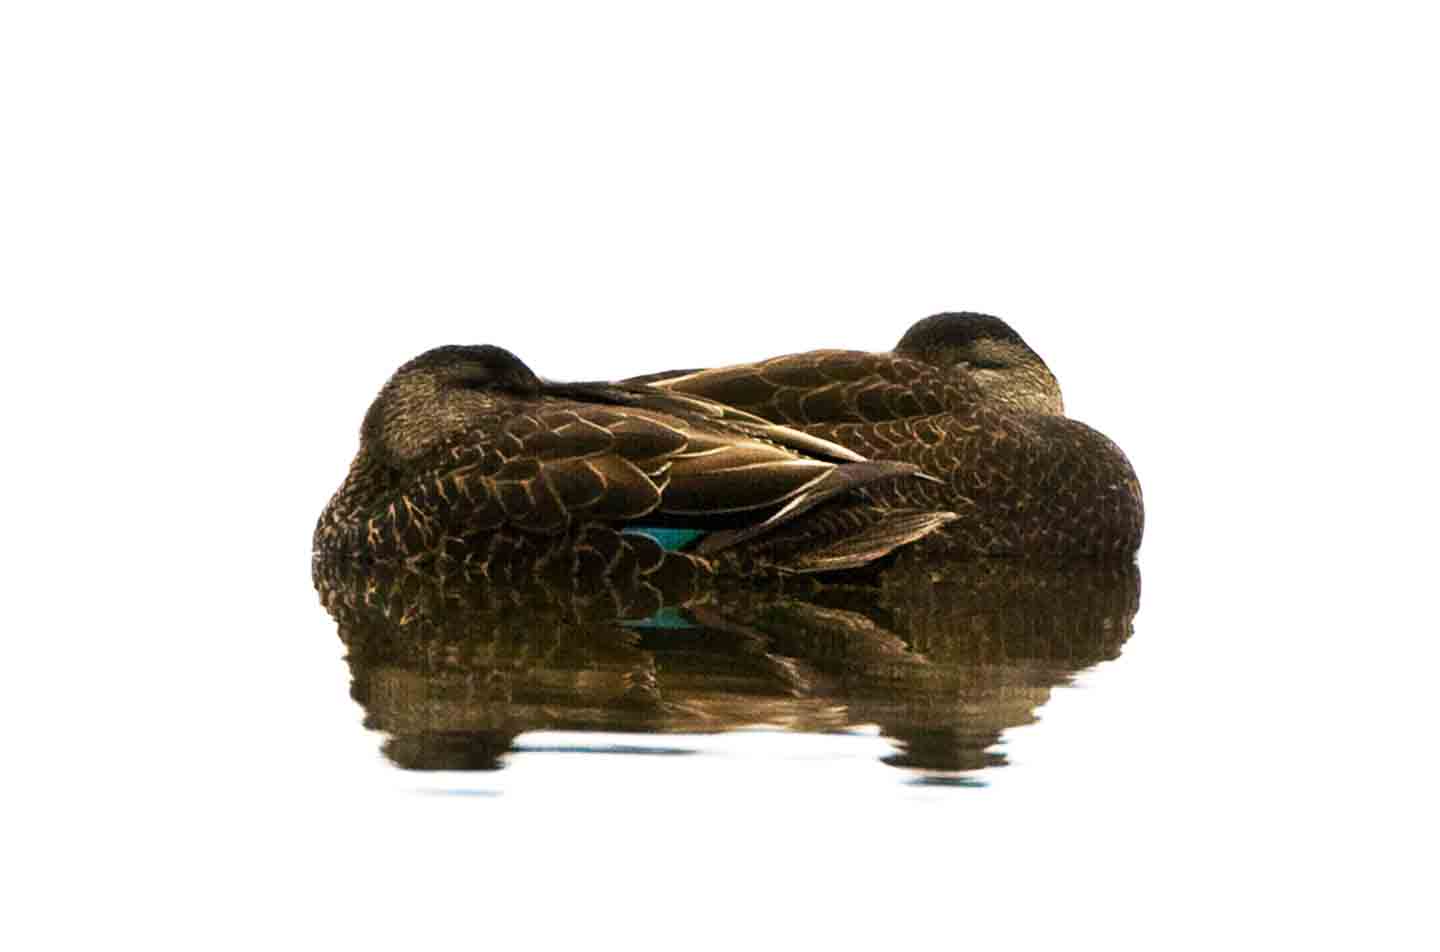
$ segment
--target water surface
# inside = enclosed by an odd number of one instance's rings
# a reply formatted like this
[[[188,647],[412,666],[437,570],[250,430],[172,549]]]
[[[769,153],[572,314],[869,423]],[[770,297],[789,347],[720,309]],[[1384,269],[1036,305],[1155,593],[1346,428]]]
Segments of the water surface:
[[[462,576],[440,578],[401,567],[317,566],[316,586],[336,622],[351,677],[350,689],[389,764],[408,771],[498,771],[518,753],[654,756],[716,753],[716,735],[734,733],[719,748],[758,750],[775,730],[830,737],[829,755],[876,759],[896,769],[902,782],[972,787],[1009,762],[1003,746],[1008,731],[1033,723],[1054,692],[1097,664],[1122,657],[1139,603],[1139,572],[1133,564],[1040,564],[1011,560],[948,560],[914,553],[864,575],[824,580],[796,577],[747,584],[714,582],[669,593],[650,584],[611,579],[540,580],[521,590]]]

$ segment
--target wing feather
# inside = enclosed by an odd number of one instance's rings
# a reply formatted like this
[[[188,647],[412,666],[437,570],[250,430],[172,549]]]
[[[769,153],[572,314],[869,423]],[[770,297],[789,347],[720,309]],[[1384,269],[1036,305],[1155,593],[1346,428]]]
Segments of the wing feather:
[[[729,366],[671,376],[651,375],[655,387],[717,401],[778,424],[793,426],[886,422],[943,412],[974,398],[973,383],[961,376],[947,375],[927,364],[888,354],[825,350],[782,356],[755,363]]]
[[[824,500],[874,481],[919,475],[915,466],[870,462],[827,441],[766,422],[744,411],[716,407],[706,396],[656,399],[674,412],[697,406],[695,413],[667,412],[647,406],[548,399],[485,432],[476,431],[473,443],[456,457],[465,465],[437,481],[437,491],[490,525],[498,517],[519,528],[544,533],[558,532],[579,519],[626,523],[655,514],[687,519],[717,518],[721,526],[734,526],[733,514],[755,512],[757,519],[744,530],[746,539],[789,521]],[[636,402],[650,403],[649,388],[643,388]]]

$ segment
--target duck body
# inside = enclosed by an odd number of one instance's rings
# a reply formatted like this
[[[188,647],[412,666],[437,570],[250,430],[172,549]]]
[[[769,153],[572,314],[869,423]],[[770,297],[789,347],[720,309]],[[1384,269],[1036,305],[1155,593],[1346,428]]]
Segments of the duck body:
[[[769,420],[839,444],[869,458],[905,461],[942,480],[868,487],[862,491],[877,507],[941,508],[958,514],[931,541],[964,553],[985,556],[1129,558],[1138,550],[1143,532],[1143,500],[1133,468],[1119,447],[1094,429],[1064,416],[1058,384],[1049,370],[1007,324],[986,315],[946,314],[920,321],[890,353],[820,350],[708,370],[651,375],[654,386],[719,401]]]
[[[934,531],[954,514],[871,503],[859,490],[894,481],[925,481],[914,465],[900,461],[872,462],[838,445],[699,398],[629,384],[543,382],[512,354],[495,347],[447,347],[428,352],[398,369],[368,411],[351,471],[318,520],[314,538],[315,559],[404,564],[434,574],[458,573],[513,584],[544,577],[779,571],[811,572],[859,566]]]

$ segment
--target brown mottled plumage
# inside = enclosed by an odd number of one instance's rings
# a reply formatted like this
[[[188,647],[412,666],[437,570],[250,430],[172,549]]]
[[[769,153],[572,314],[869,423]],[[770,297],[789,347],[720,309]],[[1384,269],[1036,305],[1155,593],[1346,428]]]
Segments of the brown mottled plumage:
[[[700,398],[626,384],[544,382],[512,354],[497,347],[442,347],[404,364],[384,387],[365,417],[360,448],[346,479],[318,520],[314,542],[317,563],[337,559],[403,563],[440,575],[461,574],[517,584],[538,576],[617,575],[771,568],[808,572],[858,567],[930,532],[954,516],[942,510],[878,509],[858,492],[863,487],[923,479],[915,465],[894,461],[870,462],[843,447]],[[679,531],[686,551],[669,551],[656,539]]]
[[[821,350],[715,369],[652,375],[645,379],[662,388],[711,399],[840,444],[873,459],[903,460],[945,480],[941,485],[914,481],[864,489],[877,506],[952,510],[959,516],[934,538],[967,553],[997,556],[1130,557],[1138,550],[1143,530],[1143,506],[1139,484],[1122,450],[1097,431],[1064,416],[1059,386],[1048,367],[1005,322],[988,315],[938,314],[914,324],[891,353]]]

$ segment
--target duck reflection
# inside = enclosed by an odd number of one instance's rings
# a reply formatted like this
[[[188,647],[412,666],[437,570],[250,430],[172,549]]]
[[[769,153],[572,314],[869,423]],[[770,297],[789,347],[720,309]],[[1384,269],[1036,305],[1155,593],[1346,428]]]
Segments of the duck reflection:
[[[837,731],[874,723],[901,751],[887,761],[906,768],[956,774],[1004,765],[1005,755],[993,749],[1007,729],[1033,722],[1054,688],[1099,662],[1119,657],[1138,607],[1139,575],[1134,565],[1052,565],[1004,560],[940,561],[916,549],[876,572],[839,581],[786,577],[757,587],[681,578],[669,592],[653,581],[581,580],[516,589],[456,578],[439,580],[401,568],[317,563],[314,581],[347,649],[354,698],[366,711],[366,726],[385,734],[384,755],[399,767],[422,770],[487,770],[499,768],[516,735],[528,731],[714,732],[759,724],[809,731]]]

